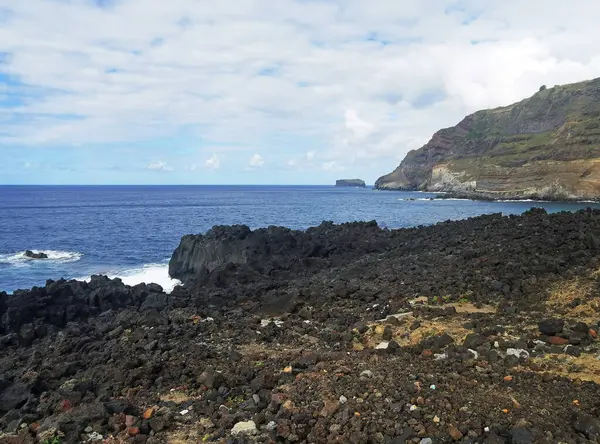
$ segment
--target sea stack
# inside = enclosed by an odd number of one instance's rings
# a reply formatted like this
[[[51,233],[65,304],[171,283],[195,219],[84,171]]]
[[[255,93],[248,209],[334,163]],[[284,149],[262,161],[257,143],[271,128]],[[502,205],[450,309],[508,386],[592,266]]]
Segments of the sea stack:
[[[359,179],[339,179],[341,180],[337,180],[335,186],[338,187],[360,187],[365,188],[366,186],[365,182],[363,180]]]

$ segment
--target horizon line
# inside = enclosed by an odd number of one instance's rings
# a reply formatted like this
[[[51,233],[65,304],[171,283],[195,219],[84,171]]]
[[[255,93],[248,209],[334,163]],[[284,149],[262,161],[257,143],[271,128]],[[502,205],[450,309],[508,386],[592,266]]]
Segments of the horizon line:
[[[305,187],[314,186],[326,186],[337,187],[333,184],[0,184],[0,187],[18,186],[29,187],[38,186],[42,187],[77,186],[93,187],[114,186],[170,186],[174,187],[191,186],[301,186]],[[356,188],[352,186],[347,186],[345,187],[338,187],[336,188]],[[366,184],[364,188],[375,185]]]

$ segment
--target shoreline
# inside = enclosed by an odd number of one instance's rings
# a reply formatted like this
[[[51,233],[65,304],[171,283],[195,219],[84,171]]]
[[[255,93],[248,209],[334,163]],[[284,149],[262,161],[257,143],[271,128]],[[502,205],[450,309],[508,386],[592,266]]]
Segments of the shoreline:
[[[84,442],[136,442],[155,444],[174,442],[302,443],[359,442],[457,442],[469,436],[475,442],[491,442],[525,436],[533,443],[600,439],[595,407],[600,379],[595,376],[600,308],[595,304],[596,273],[600,266],[600,210],[587,210],[550,214],[534,208],[517,217],[492,214],[428,226],[387,230],[372,222],[321,225],[301,231],[278,227],[251,230],[245,226],[216,226],[202,235],[185,235],[170,260],[170,274],[184,282],[167,295],[158,284],[126,286],[120,280],[94,276],[89,282],[55,281],[10,296],[0,292],[0,405],[0,440],[31,444],[60,436],[61,444]],[[546,412],[553,411],[553,422],[548,423]]]
[[[400,192],[408,192],[434,194],[434,200],[453,199],[460,199],[485,202],[535,202],[558,203],[596,203],[600,204],[600,197],[596,198],[575,197],[571,198],[562,197],[558,198],[527,196],[521,196],[510,194],[500,197],[494,197],[494,193],[469,193],[446,191],[429,191],[388,188],[375,188],[374,186],[373,190],[381,191]]]

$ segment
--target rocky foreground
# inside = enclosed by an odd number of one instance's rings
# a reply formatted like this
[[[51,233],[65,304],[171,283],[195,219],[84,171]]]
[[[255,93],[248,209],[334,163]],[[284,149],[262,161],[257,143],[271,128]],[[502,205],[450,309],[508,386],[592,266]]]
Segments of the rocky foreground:
[[[89,282],[49,281],[45,287],[0,295],[0,443],[239,443],[577,443],[600,442],[600,345],[597,340],[600,316],[600,211],[551,214],[535,209],[520,217],[495,215],[411,229],[383,230],[374,223],[326,224],[301,232],[274,227],[251,232],[247,227],[216,227],[204,235],[184,237],[171,262],[169,271],[186,283],[166,295],[158,285],[125,286],[119,281],[97,276]]]

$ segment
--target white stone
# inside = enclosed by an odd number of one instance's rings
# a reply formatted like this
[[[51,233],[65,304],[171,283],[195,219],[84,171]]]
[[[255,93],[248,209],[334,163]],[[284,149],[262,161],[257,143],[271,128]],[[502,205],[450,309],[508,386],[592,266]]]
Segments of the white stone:
[[[523,349],[508,348],[506,352],[507,356],[512,355],[516,356],[520,358],[521,357],[529,358],[530,356],[528,351]]]
[[[409,409],[411,412],[416,410],[419,408],[415,405],[411,405]]]
[[[386,350],[388,347],[389,346],[389,342],[383,341],[385,342],[382,342],[375,347],[376,350]]]
[[[446,353],[442,353],[440,354],[436,354],[435,353],[434,358],[437,362],[439,360],[443,360],[447,358],[447,354]]]
[[[433,444],[433,442],[431,438],[424,438],[418,443],[421,444]]]
[[[102,435],[97,432],[93,432],[89,434],[88,435],[88,441],[100,441],[104,439],[103,435]]]
[[[436,385],[432,384],[431,386],[430,384],[430,389],[432,390],[436,390]]]
[[[231,431],[231,436],[244,435],[253,435],[257,433],[256,425],[254,421],[247,421],[245,422],[240,422],[234,425],[233,429]]]
[[[363,376],[368,378],[372,378],[373,376],[373,372],[370,370],[363,370],[365,371],[361,372],[360,376],[363,377]]]
[[[183,409],[185,410],[180,411],[180,414],[183,416],[187,415],[189,412],[189,410],[187,409]]]
[[[277,427],[277,426],[276,422],[272,421],[271,421],[266,425],[266,429],[269,431],[272,431],[276,429]]]
[[[341,395],[339,399],[340,404],[345,404],[347,402],[347,398],[343,395]]]
[[[468,352],[472,354],[477,361],[479,354],[478,356],[478,352],[472,349],[468,349]]]

